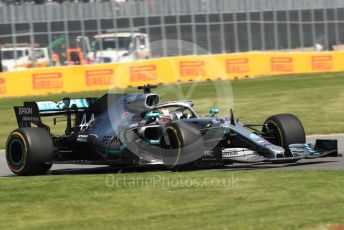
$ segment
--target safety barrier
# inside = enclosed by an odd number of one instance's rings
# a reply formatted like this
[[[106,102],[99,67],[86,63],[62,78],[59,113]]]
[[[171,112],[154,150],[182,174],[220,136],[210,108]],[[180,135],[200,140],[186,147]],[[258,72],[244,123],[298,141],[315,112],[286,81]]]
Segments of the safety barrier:
[[[239,79],[251,77],[306,73],[325,72],[335,72],[344,71],[344,52],[280,53],[253,52],[251,53],[246,53],[214,55],[172,57],[167,58],[112,64],[91,65],[58,67],[29,69],[24,71],[0,73],[0,98],[26,96],[43,95],[59,93],[68,93],[84,91],[103,90],[114,88],[123,88],[148,84],[171,83],[180,82],[214,80],[219,79]]]

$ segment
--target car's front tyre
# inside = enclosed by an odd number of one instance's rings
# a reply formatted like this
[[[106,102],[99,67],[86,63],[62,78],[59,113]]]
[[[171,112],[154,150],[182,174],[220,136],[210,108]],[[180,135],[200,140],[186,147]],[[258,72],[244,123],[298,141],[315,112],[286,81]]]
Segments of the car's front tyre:
[[[273,144],[283,147],[285,150],[285,157],[291,157],[293,156],[289,149],[289,145],[294,144],[302,144],[306,142],[306,138],[304,128],[301,122],[295,115],[289,114],[279,114],[270,117],[265,121],[265,125],[263,129],[263,133],[265,133],[269,139],[268,140]]]
[[[196,126],[191,123],[181,120],[169,124],[163,129],[162,134],[161,140],[162,154],[164,164],[173,168],[177,166],[185,165],[185,167],[189,167],[191,163],[203,157],[204,155],[204,147],[203,138],[200,131]]]

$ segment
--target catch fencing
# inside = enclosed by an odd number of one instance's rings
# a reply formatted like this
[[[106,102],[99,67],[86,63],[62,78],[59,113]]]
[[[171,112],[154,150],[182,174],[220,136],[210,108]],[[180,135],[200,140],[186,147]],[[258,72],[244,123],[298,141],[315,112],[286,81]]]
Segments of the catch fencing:
[[[74,3],[31,5],[0,5],[0,44],[14,44],[23,43],[38,44],[43,47],[47,47],[63,35],[65,41],[55,49],[61,54],[65,54],[67,49],[76,47],[76,40],[78,36],[86,36],[91,39],[94,35],[105,33],[109,31],[138,31],[149,34],[150,40],[158,45],[162,49],[153,49],[152,57],[159,57],[188,55],[209,53],[215,54],[253,51],[288,50],[311,50],[316,43],[322,43],[326,49],[341,49],[341,44],[344,44],[344,1],[340,0],[148,0],[144,1],[130,0],[124,3],[110,2]],[[168,40],[180,40],[192,43],[203,49],[185,49],[181,43],[174,49],[169,49],[167,44]]]

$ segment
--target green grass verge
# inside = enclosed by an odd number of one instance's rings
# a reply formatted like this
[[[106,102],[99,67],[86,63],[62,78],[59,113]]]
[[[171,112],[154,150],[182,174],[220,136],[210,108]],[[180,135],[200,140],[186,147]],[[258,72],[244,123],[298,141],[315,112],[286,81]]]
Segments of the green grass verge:
[[[304,124],[307,134],[319,134],[340,133],[344,133],[344,74],[340,73],[332,74],[324,74],[284,76],[243,80],[239,81],[220,81],[215,84],[208,82],[197,84],[191,97],[194,100],[196,108],[201,114],[205,114],[213,105],[222,108],[222,115],[228,113],[229,103],[229,98],[216,95],[215,87],[223,86],[230,91],[230,83],[232,87],[234,95],[234,107],[236,115],[246,122],[251,123],[262,123],[268,116],[279,113],[292,113],[297,115],[301,119]],[[90,92],[71,94],[52,95],[41,97],[35,97],[0,99],[0,112],[1,116],[0,125],[0,148],[4,148],[6,139],[10,131],[16,128],[16,123],[14,113],[12,109],[14,105],[21,105],[23,101],[38,100],[52,100],[57,101],[67,96],[74,97],[98,97],[105,93],[104,91]],[[181,89],[186,95],[194,84],[181,84],[181,88],[174,86],[165,86],[155,91],[163,94],[163,100],[169,100],[182,99],[178,90]],[[59,126],[56,131],[63,132],[63,127]],[[135,92],[132,88],[130,91]]]
[[[141,173],[102,175],[93,175],[11,178],[0,180],[0,214],[0,229],[159,229],[312,229],[318,229],[329,224],[339,224],[344,223],[343,217],[344,209],[344,173],[337,171],[243,171],[239,172],[221,171],[196,171],[180,173]]]

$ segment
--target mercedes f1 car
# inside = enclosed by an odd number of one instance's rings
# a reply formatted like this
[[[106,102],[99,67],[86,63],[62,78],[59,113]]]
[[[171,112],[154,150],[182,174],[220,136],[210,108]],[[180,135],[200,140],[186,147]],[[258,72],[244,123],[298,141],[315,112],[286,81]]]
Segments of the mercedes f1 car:
[[[300,121],[296,116],[289,114],[273,115],[260,125],[245,124],[235,119],[232,110],[227,118],[216,117],[219,111],[211,108],[209,115],[199,116],[193,108],[193,101],[181,101],[160,103],[160,97],[151,90],[157,86],[144,86],[140,88],[144,93],[132,94],[107,94],[100,98],[92,98],[74,99],[66,98],[56,103],[51,101],[31,102],[25,102],[23,106],[14,107],[19,128],[13,131],[8,138],[6,148],[6,157],[8,165],[11,171],[19,175],[35,175],[47,173],[54,163],[74,163],[108,165],[118,167],[148,165],[163,165],[169,167],[194,167],[214,165],[226,165],[235,162],[243,163],[272,162],[276,163],[295,162],[301,159],[310,159],[331,156],[338,156],[337,140],[317,140],[316,145],[306,144],[305,131]],[[42,117],[53,116],[55,124],[63,116],[67,123],[64,135],[53,135],[47,125],[42,122]]]

